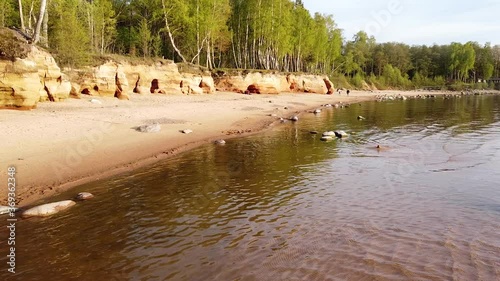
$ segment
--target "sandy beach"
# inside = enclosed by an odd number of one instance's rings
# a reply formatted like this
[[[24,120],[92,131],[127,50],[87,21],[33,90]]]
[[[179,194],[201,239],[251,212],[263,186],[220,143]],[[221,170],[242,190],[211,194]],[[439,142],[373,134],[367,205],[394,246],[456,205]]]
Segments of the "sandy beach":
[[[77,185],[107,177],[147,165],[195,147],[221,138],[225,139],[252,134],[279,123],[279,117],[287,118],[317,108],[325,104],[362,102],[383,94],[394,95],[400,94],[408,96],[440,93],[386,91],[376,93],[355,91],[348,96],[344,95],[295,94],[287,93],[276,95],[247,95],[219,92],[209,95],[133,95],[130,101],[123,101],[112,98],[94,97],[102,103],[91,103],[92,96],[79,99],[71,99],[58,103],[40,103],[37,109],[29,111],[0,110],[0,128],[3,133],[0,155],[3,164],[0,168],[0,173],[5,176],[8,167],[16,166],[17,198],[19,206],[26,206],[41,198],[47,197]],[[159,123],[162,131],[155,133],[142,133],[135,130],[138,125]],[[0,204],[6,204],[7,195],[5,182],[0,189]],[[184,135],[180,130],[191,129],[193,133]]]

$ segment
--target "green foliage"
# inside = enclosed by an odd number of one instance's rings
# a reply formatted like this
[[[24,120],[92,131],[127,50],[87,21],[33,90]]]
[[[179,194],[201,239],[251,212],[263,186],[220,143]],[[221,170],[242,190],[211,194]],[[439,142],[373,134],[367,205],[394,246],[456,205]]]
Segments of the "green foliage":
[[[5,27],[12,26],[16,21],[16,19],[18,15],[13,4],[13,1],[9,0],[0,0],[0,27]]]
[[[149,28],[148,23],[146,19],[141,19],[139,26],[138,32],[138,36],[140,48],[142,55],[145,57],[150,55],[150,49],[149,47],[152,40],[152,37],[151,32]]]
[[[356,73],[352,79],[351,78],[351,83],[355,88],[360,89],[364,86],[363,85],[364,80],[360,73]]]
[[[52,0],[51,14],[54,19],[51,26],[52,34],[50,42],[50,46],[55,52],[55,56],[59,63],[64,66],[80,66],[89,63],[90,55],[90,39],[87,30],[83,24],[86,21],[82,20],[85,16],[81,12],[83,3],[77,0]]]
[[[383,81],[385,86],[393,88],[401,87],[405,88],[409,88],[411,85],[411,83],[409,79],[407,74],[402,74],[400,70],[396,67],[394,67],[390,64],[389,64],[384,67],[384,71],[382,77],[381,77]]]
[[[452,78],[462,81],[466,81],[468,77],[468,72],[474,68],[476,58],[476,54],[474,49],[472,43],[469,42],[464,45],[457,43],[451,43],[451,51],[449,69],[452,74]]]
[[[140,56],[145,59],[152,57],[160,57],[202,65],[210,69],[232,68],[292,72],[306,72],[326,74],[336,80],[334,84],[346,87],[366,88],[366,82],[381,89],[400,88],[442,87],[451,84],[461,88],[460,83],[473,83],[500,76],[500,46],[482,45],[474,42],[427,46],[411,46],[401,43],[378,43],[364,31],[359,31],[349,40],[345,40],[332,15],[317,13],[312,15],[299,0],[90,0],[50,0],[48,5],[49,45],[63,65],[78,65],[90,63],[89,57],[103,57],[109,54]],[[0,0],[0,27],[20,23],[16,0]],[[33,4],[35,16],[39,8],[40,1],[34,0]],[[28,13],[25,6],[24,19],[30,26]],[[470,87],[485,88],[482,83]]]
[[[338,73],[331,76],[330,79],[335,86],[335,88],[353,88],[344,75]]]

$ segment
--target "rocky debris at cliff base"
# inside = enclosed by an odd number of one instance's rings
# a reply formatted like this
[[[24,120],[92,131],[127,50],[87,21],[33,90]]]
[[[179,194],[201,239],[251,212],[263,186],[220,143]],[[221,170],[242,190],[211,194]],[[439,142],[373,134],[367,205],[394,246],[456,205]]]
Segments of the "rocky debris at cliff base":
[[[71,200],[66,200],[64,201],[63,201],[52,203],[42,205],[31,208],[22,212],[21,216],[24,218],[37,217],[47,217],[53,215],[71,207],[75,205],[77,203]]]
[[[224,131],[221,133],[225,133],[227,135],[237,135],[247,133],[251,133],[252,131],[252,129],[248,129],[244,130],[229,130],[224,132]]]
[[[137,131],[144,133],[157,133],[161,131],[161,126],[157,123],[153,124],[150,124],[142,125],[136,128]]]

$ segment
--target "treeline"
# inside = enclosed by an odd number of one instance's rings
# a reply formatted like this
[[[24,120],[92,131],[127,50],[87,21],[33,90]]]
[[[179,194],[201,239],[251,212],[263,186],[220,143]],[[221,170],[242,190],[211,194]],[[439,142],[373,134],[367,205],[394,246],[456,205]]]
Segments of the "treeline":
[[[411,46],[401,43],[378,43],[361,30],[351,39],[345,39],[341,30],[336,24],[332,16],[317,13],[313,15],[304,7],[302,1],[280,0],[0,0],[0,26],[17,27],[36,43],[50,49],[62,65],[77,66],[92,63],[92,58],[99,55],[116,54],[140,57],[162,57],[180,62],[192,63],[212,68],[237,68],[322,73],[331,76],[338,85],[365,87],[369,84],[381,88],[408,88],[430,86],[443,86],[447,84],[474,83],[500,76],[500,46],[481,45],[475,42],[427,46]],[[489,85],[479,84],[483,88]]]

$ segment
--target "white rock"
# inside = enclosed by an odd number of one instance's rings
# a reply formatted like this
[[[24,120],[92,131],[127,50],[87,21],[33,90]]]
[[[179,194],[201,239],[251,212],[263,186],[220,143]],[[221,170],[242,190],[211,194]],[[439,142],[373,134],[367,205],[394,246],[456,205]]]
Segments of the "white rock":
[[[157,123],[153,124],[149,124],[140,126],[137,128],[137,131],[145,133],[155,133],[160,132],[161,128],[161,126]]]
[[[16,212],[20,209],[16,208],[12,208],[8,206],[0,206],[0,215],[4,214],[8,214],[12,212]]]
[[[183,134],[189,134],[193,133],[193,131],[189,129],[186,129],[181,131]]]
[[[335,132],[331,131],[326,131],[328,132],[325,132],[321,135],[325,137],[327,136],[331,136],[330,137],[336,136]]]
[[[295,122],[299,120],[298,116],[294,116],[290,118],[290,120]]]
[[[99,100],[95,99],[91,99],[90,102],[94,104],[101,104],[103,103]]]
[[[214,141],[215,144],[220,145],[225,145],[226,143],[226,141],[222,139],[221,139]]]
[[[82,200],[80,201],[87,200],[94,198],[94,195],[88,192],[81,192],[80,194],[79,192],[75,198],[77,200]]]
[[[344,138],[348,137],[348,134],[344,131],[340,130],[342,131],[336,131],[334,132],[336,137],[339,138]]]
[[[314,114],[318,114],[322,112],[320,109],[316,109],[314,112]]]
[[[333,139],[333,136],[322,136],[320,140],[323,141],[328,141]]]
[[[67,200],[63,201],[46,204],[31,208],[27,210],[22,213],[22,217],[26,218],[31,217],[45,217],[53,215],[72,206],[76,204],[74,201],[70,200]]]
[[[362,116],[358,116],[357,119],[360,120],[364,120],[366,119]]]

